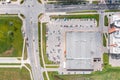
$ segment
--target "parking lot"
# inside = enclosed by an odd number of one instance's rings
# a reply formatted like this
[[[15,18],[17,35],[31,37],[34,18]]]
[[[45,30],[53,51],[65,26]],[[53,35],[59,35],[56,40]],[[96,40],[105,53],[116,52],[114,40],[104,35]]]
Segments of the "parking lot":
[[[65,49],[65,32],[70,31],[92,31],[90,32],[94,31],[97,32],[98,30],[97,25],[97,21],[94,19],[53,19],[47,24],[46,29],[47,29],[46,32],[46,44],[47,42],[46,48],[47,46],[46,52],[49,59],[50,60],[56,63],[60,63],[60,61],[63,62],[65,60],[63,55],[66,50]]]

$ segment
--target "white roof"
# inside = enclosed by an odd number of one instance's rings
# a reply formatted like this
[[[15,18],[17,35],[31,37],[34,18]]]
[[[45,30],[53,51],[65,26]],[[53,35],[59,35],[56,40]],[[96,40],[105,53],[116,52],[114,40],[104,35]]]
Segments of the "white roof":
[[[112,34],[111,33],[110,44],[116,44],[118,45],[114,47],[110,47],[110,52],[112,53],[119,54],[120,52],[120,29],[118,28],[116,28],[116,32]],[[118,27],[120,27],[120,14],[116,14],[118,15],[113,15],[111,21],[113,23]]]
[[[12,0],[6,0],[6,2],[10,2]]]
[[[120,15],[113,15],[113,21],[118,20],[120,20]]]
[[[113,23],[118,27],[120,27],[120,20],[116,21]]]
[[[120,27],[120,15],[118,13],[117,15],[113,15],[112,20],[117,27]]]
[[[115,32],[113,37],[112,38],[112,43],[110,44],[117,44],[117,46],[116,47],[112,47],[112,53],[117,53],[115,54],[120,53],[120,31],[116,31],[118,32]]]

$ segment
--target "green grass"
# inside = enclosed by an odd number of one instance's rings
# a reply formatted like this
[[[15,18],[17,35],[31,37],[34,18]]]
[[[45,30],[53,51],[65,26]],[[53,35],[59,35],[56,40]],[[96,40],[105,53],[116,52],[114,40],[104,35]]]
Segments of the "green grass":
[[[43,31],[43,34],[42,32],[43,38],[42,37],[43,40],[43,52],[44,56],[45,64],[53,64],[53,62],[48,59],[46,52],[46,23],[43,23],[42,25],[43,29],[42,27]]]
[[[20,69],[16,68],[0,68],[0,80],[31,80],[30,75],[28,71],[29,70],[27,70],[24,68]]]
[[[0,65],[21,65],[21,63],[0,63]]]
[[[120,12],[120,10],[105,10],[105,12]]]
[[[38,15],[38,19],[39,18],[44,14],[42,13]]]
[[[108,53],[104,53],[103,56],[103,65],[104,69],[103,70],[108,68],[112,66],[109,65],[109,54]]]
[[[106,47],[106,41],[104,33],[103,36],[103,46]]]
[[[96,4],[100,3],[98,2],[100,1],[94,1],[91,3]]]
[[[41,38],[40,40],[41,36],[41,31],[40,33],[41,29],[40,27],[42,26],[40,26],[41,24],[42,23],[38,22],[38,37],[39,41],[38,39],[39,43],[39,54],[40,60],[40,64],[43,68],[43,63],[41,53]]]
[[[106,63],[108,64],[109,62],[109,57],[108,53],[104,53],[103,56],[103,63],[107,64]]]
[[[70,19],[77,19],[84,18],[88,18],[92,19],[93,18],[97,20],[98,22],[99,20],[99,14],[91,14],[87,15],[86,13],[86,15],[82,14],[80,15],[58,15],[60,16],[56,15],[51,15],[50,17],[55,19],[60,18],[61,19],[65,18]]]
[[[24,2],[24,0],[21,0],[20,3],[21,4],[25,3]]]
[[[26,63],[25,65],[31,70],[31,68],[30,64]]]
[[[87,1],[83,1],[85,0],[79,1],[81,0],[77,1],[79,0],[47,0],[50,1],[57,1],[55,2],[48,2],[48,4],[62,4],[66,5],[73,4],[77,4],[90,3]]]
[[[47,79],[45,72],[43,72],[43,74],[44,80],[48,80]]]
[[[42,3],[41,0],[36,0],[40,3]]]
[[[92,74],[86,75],[69,75],[61,76],[61,78],[64,78],[60,80],[73,80],[71,79],[78,80],[119,80],[120,78],[119,74],[120,76],[120,71],[117,70],[120,70],[120,67],[119,69],[115,68],[110,68],[105,71],[100,72],[96,72]]]
[[[90,19],[95,19],[97,21],[97,25],[99,25],[99,14],[88,14],[84,15],[86,14],[83,14],[79,15],[52,15],[49,17],[55,19],[59,18],[57,19],[62,19],[66,18],[67,19],[81,19],[85,18]]]
[[[18,0],[10,0],[14,2]]]
[[[108,17],[106,15],[104,18],[104,25],[107,26],[108,26]]]
[[[7,15],[0,15],[0,47],[1,45],[0,52],[0,56],[9,57],[7,56],[12,57],[18,57],[22,55],[23,40],[21,31],[22,21],[22,20],[15,15],[16,16],[11,15],[13,16]]]
[[[109,57],[108,53],[104,53],[103,56],[103,63],[105,64],[109,64]]]
[[[59,66],[46,66],[46,68],[59,68]]]
[[[58,72],[48,72],[49,78],[51,80],[60,80],[56,78],[60,77],[56,75],[58,75]]]
[[[24,19],[25,19],[25,16],[22,14],[19,15]]]

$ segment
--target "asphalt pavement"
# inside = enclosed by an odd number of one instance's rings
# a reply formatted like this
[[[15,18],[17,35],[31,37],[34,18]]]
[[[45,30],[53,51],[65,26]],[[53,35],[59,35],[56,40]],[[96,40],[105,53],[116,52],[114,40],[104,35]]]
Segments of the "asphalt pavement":
[[[29,41],[27,41],[29,45],[28,47],[27,45],[28,58],[30,62],[31,67],[34,80],[44,80],[42,73],[43,72],[40,65],[39,53],[38,38],[38,16],[39,14],[44,12],[44,7],[40,4],[36,1],[38,0],[33,1],[35,0],[25,0],[24,4],[20,5],[14,4],[0,5],[0,14],[23,14],[25,17],[25,22],[26,22],[25,26],[25,30],[24,30],[26,35],[24,36],[29,39],[27,40]]]
[[[51,4],[47,5],[49,4],[46,5],[38,3],[38,1],[36,0],[25,0],[23,4],[22,5],[14,4],[0,5],[0,14],[23,14],[25,17],[25,22],[26,20],[25,27],[25,32],[26,36],[24,36],[28,38],[28,39],[27,43],[28,41],[29,46],[27,46],[28,58],[30,61],[30,63],[31,67],[34,80],[44,80],[42,73],[43,71],[41,66],[40,65],[39,53],[38,38],[38,16],[40,13],[51,12],[69,12],[85,10],[103,10],[116,9],[120,9],[119,5],[55,5]]]
[[[112,10],[117,9],[115,10],[120,10],[120,4],[106,4],[108,5],[104,4],[88,4],[84,5],[86,4],[82,5],[84,4],[80,5],[65,5],[57,4],[59,5],[53,4],[46,4],[45,7],[45,11],[48,12],[75,12],[85,10]]]

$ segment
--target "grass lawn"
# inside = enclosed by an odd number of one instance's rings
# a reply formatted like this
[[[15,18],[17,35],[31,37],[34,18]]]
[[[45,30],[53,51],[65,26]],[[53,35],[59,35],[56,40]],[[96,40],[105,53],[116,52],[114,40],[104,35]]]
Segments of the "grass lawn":
[[[48,0],[48,1],[53,1],[53,2],[50,2],[48,4],[64,4],[64,5],[70,5],[70,4],[85,4],[85,3],[90,3],[87,1],[82,0],[80,1],[80,0]],[[55,1],[55,2],[54,2]]]
[[[0,65],[21,65],[21,63],[0,63]]]
[[[21,4],[25,3],[24,2],[24,0],[21,0],[20,3]]]
[[[46,68],[59,68],[61,66],[46,66]]]
[[[10,0],[14,2],[14,1],[18,1],[16,0]]]
[[[120,80],[120,75],[119,77],[120,73],[120,67],[116,67],[112,68],[107,68],[106,70],[99,72],[101,71],[95,72],[91,73],[93,74],[88,74],[84,75],[86,74],[82,75],[84,74],[72,75],[60,75],[56,72],[48,72],[50,79],[51,80]],[[45,75],[43,76],[46,77]],[[46,78],[44,79],[47,80]]]
[[[104,18],[104,25],[107,26],[108,26],[108,17],[106,15]]]
[[[120,12],[120,10],[105,10],[105,12]]]
[[[83,18],[94,19],[97,21],[97,25],[99,25],[99,14],[88,14],[84,15],[86,14],[82,14],[80,15],[51,15],[50,18],[57,19],[65,19],[63,18],[70,19],[79,19]]]
[[[72,79],[77,80],[120,80],[120,75],[119,77],[120,73],[120,68],[116,69],[118,68],[110,68],[105,71],[101,72],[95,72],[91,74],[85,75],[68,75],[60,76],[61,78],[61,80],[74,80]],[[57,80],[56,78],[55,80]],[[60,80],[59,78],[58,80]]]
[[[19,15],[24,19],[25,19],[25,16],[22,14]]]
[[[112,66],[110,65],[109,64],[109,54],[107,53],[103,53],[103,68],[104,66],[103,70],[105,70],[110,67]]]
[[[41,29],[40,26],[41,28],[40,24],[41,25],[40,21],[38,24],[38,37],[39,41],[38,39],[39,43],[39,54],[40,60],[40,64],[43,68],[43,63],[41,53],[41,31],[40,33]]]
[[[42,40],[43,38],[43,46],[42,44],[43,48],[43,54],[45,62],[45,64],[53,64],[53,62],[49,60],[46,54],[46,23],[44,23],[42,24],[43,28],[42,27],[43,31],[42,33],[43,37]],[[40,64],[43,68],[43,63],[41,53],[41,38],[40,40],[41,36],[41,31],[40,33],[41,29],[41,25],[40,27],[41,23],[39,21],[38,25],[38,29],[39,41],[39,49],[40,55],[39,53],[40,59]]]
[[[0,47],[1,45],[0,52],[0,56],[9,57],[7,56],[12,57],[20,57],[22,54],[23,40],[21,31],[22,21],[23,20],[20,20],[17,16],[13,16],[12,14],[12,16],[8,15],[9,16],[4,15],[0,15]]]
[[[56,78],[57,77],[59,77],[58,72],[48,72],[49,78],[51,80],[60,80]],[[59,79],[61,80],[63,79]]]
[[[39,19],[43,14],[44,13],[40,13],[38,16]]]
[[[27,69],[25,68],[20,69],[18,68],[0,68],[0,80],[31,80],[30,75]]]
[[[47,79],[45,72],[43,72],[43,74],[44,80],[48,80]]]
[[[106,47],[106,41],[104,33],[103,36],[103,46]]]
[[[40,3],[41,3],[41,0],[36,0]]]
[[[108,53],[104,53],[103,56],[103,63],[105,64],[109,64],[109,57]]]
[[[94,1],[91,3],[96,4],[100,3],[98,2],[100,1]]]

